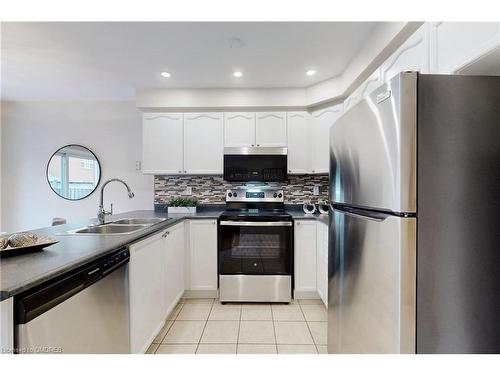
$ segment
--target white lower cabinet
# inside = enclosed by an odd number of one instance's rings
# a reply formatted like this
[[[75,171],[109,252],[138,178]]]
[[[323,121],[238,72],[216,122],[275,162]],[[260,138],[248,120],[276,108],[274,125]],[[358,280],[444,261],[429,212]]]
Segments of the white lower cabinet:
[[[184,255],[185,251],[185,227],[183,221],[169,228],[164,231],[163,257],[164,273],[164,314],[165,318],[171,313],[184,293],[185,281]]]
[[[189,297],[216,297],[218,286],[217,259],[217,221],[212,219],[210,220],[188,220],[188,245],[186,248],[186,295]]]
[[[174,225],[129,246],[130,252],[129,277],[130,336],[131,346],[131,353],[144,353],[160,330],[169,314],[175,307],[182,296],[186,293],[194,293],[193,297],[217,297],[217,229],[216,220],[211,220],[191,220]]]
[[[316,240],[317,244],[316,261],[317,268],[316,275],[317,291],[319,296],[325,305],[326,307],[328,304],[328,224],[323,222],[317,221],[317,236]]]
[[[163,262],[164,256],[164,230],[143,240],[129,246],[130,253],[129,274],[129,297],[130,319],[130,339],[131,353],[144,353],[156,335],[163,325],[165,317],[165,267]]]
[[[295,220],[294,231],[294,298],[299,299],[309,299],[320,298],[327,307],[328,300],[328,224],[324,222],[315,220]]]
[[[294,225],[294,298],[313,298],[317,297],[316,255],[316,240],[317,236],[316,231],[316,220],[295,220]]]

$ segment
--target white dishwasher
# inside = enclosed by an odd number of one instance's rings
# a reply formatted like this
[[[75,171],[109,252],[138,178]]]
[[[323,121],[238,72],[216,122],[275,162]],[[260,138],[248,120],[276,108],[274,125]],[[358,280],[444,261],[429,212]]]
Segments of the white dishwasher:
[[[16,353],[130,353],[128,295],[128,273],[129,253],[128,249],[121,249],[91,263],[62,275],[15,297],[15,343]]]

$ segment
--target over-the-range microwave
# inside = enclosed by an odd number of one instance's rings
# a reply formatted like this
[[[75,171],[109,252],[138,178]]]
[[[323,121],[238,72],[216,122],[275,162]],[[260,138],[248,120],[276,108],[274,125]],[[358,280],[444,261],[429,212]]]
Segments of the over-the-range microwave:
[[[285,181],[287,177],[287,147],[226,147],[224,150],[224,172],[223,177],[225,181],[242,182],[272,182]]]

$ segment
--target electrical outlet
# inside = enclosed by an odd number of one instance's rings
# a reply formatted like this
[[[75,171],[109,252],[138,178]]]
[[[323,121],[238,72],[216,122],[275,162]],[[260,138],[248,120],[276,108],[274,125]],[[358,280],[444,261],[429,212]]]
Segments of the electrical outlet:
[[[313,189],[313,195],[318,196],[319,194],[319,186],[314,186]]]
[[[136,161],[135,164],[135,170],[137,171],[141,171],[141,161]]]
[[[186,195],[192,195],[192,187],[189,187],[189,185],[186,189]]]

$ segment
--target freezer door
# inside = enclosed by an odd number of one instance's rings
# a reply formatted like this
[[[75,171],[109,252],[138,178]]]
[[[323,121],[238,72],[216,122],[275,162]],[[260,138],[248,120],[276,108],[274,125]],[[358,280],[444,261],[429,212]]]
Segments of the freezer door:
[[[500,109],[500,77],[478,76],[449,76],[421,75],[419,79],[418,172],[418,260],[417,353],[500,353]]]
[[[386,209],[395,212],[416,212],[416,86],[417,78],[416,73],[402,73],[345,113],[330,129],[330,177],[331,181],[330,200],[334,202],[363,207]]]
[[[402,218],[391,215],[381,214],[353,210],[349,212],[334,209],[330,218],[329,248],[328,323],[328,353],[415,353],[416,243],[416,218]]]

